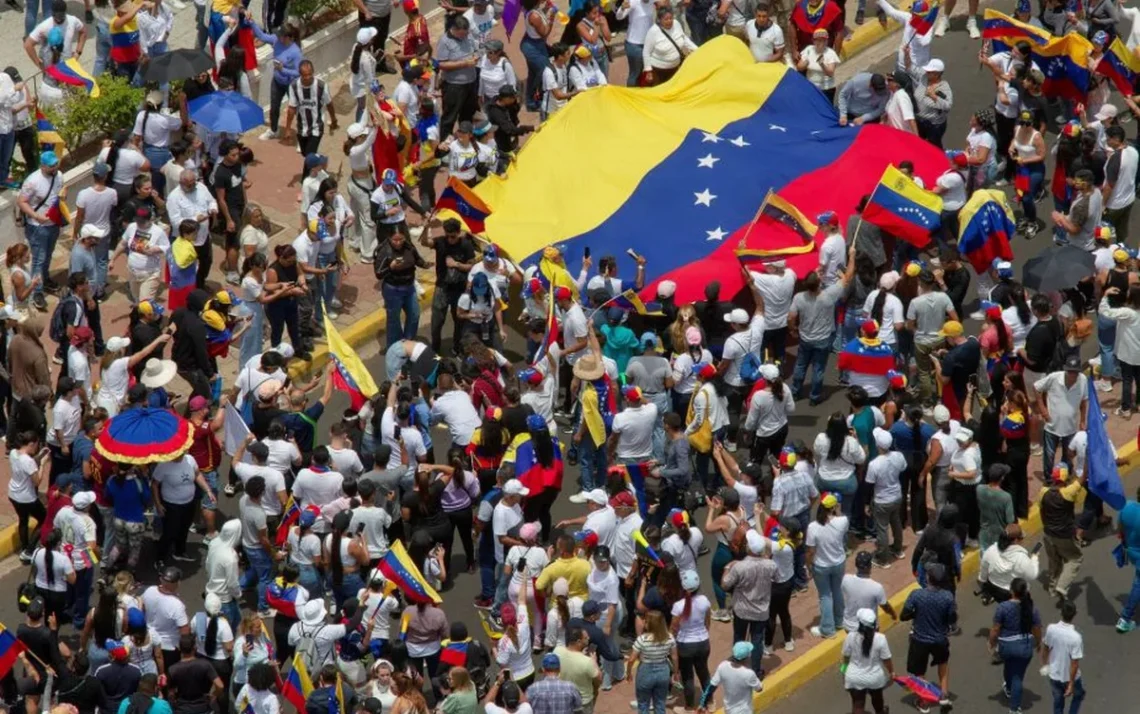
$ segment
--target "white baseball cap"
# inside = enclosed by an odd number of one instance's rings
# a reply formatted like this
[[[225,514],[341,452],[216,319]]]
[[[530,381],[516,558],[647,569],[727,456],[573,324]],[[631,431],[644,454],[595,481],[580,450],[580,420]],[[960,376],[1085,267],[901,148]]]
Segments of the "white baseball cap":
[[[749,323],[749,317],[747,312],[741,308],[736,308],[724,316],[725,322],[744,325]]]
[[[529,494],[529,489],[523,486],[519,480],[516,479],[512,479],[507,481],[503,488],[503,493],[506,495],[516,495],[525,496]]]
[[[931,59],[922,69],[923,72],[944,72],[945,66],[941,60],[937,59]]]
[[[608,497],[606,493],[603,489],[598,488],[587,492],[585,495],[587,501],[592,502],[598,505],[605,506],[608,502]]]

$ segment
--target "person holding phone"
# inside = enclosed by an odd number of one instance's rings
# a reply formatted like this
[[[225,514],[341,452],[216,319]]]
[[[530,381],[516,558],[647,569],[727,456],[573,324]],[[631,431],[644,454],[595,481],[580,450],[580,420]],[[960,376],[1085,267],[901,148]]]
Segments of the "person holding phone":
[[[988,547],[982,555],[979,573],[977,577],[983,602],[988,603],[993,601],[1004,602],[1009,599],[1013,581],[1018,578],[1031,582],[1037,579],[1039,572],[1039,553],[1044,543],[1039,541],[1030,553],[1024,546],[1024,533],[1018,523],[1011,523],[1003,531],[996,542]]]

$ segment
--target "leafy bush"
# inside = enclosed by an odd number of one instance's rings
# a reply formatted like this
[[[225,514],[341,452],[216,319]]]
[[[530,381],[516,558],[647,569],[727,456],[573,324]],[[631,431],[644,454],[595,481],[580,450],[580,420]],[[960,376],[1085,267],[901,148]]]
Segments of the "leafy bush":
[[[309,35],[309,27],[313,21],[320,13],[334,4],[333,0],[292,0],[289,5],[288,11],[291,16],[295,17],[303,35]]]
[[[120,128],[131,128],[145,94],[145,89],[131,87],[128,79],[104,74],[98,80],[101,95],[94,99],[78,88],[66,88],[63,103],[43,107],[43,111],[54,124],[64,142],[69,153],[73,153],[87,142],[109,137]]]

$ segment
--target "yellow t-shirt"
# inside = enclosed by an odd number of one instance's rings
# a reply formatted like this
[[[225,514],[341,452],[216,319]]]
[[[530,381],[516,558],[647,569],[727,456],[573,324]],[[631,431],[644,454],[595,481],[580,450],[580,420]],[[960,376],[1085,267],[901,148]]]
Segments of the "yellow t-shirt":
[[[569,597],[579,597],[584,599],[588,597],[587,579],[591,570],[590,563],[581,557],[563,558],[559,557],[548,565],[537,578],[535,587],[541,591],[548,591],[558,579],[563,578],[567,580],[569,588]]]
[[[579,690],[584,707],[594,701],[594,682],[599,673],[599,668],[594,659],[580,652],[573,651],[561,646],[555,648],[554,654],[558,656],[560,663],[560,679],[574,684]]]

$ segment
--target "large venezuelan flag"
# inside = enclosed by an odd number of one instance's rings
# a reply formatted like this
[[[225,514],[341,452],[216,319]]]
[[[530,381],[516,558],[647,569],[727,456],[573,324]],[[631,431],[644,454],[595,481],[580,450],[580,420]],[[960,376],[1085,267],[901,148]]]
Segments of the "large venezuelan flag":
[[[735,249],[801,247],[804,241],[787,225],[752,234],[742,247],[739,242],[770,190],[809,216],[833,209],[844,222],[864,195],[871,192],[887,165],[909,159],[929,185],[946,168],[945,156],[917,137],[882,126],[840,128],[834,108],[804,77],[783,65],[755,63],[744,44],[727,37],[711,40],[689,57],[673,79],[655,88],[602,87],[581,96],[556,114],[525,144],[505,177],[489,176],[474,191],[494,211],[486,221],[487,235],[517,261],[533,260],[546,245],[564,246],[563,254],[580,255],[584,247],[620,255],[628,248],[647,258],[648,281],[640,296],[651,300],[661,279],[676,281],[678,303],[702,298],[705,283],[719,279],[726,295],[744,287]],[[566,182],[566,154],[586,145],[602,160],[571,182]],[[818,266],[813,251],[791,256],[787,265],[801,276]]]
[[[1111,79],[1121,93],[1130,96],[1135,93],[1135,86],[1140,75],[1140,59],[1135,56],[1118,36],[1113,41],[1094,71]]]
[[[959,213],[960,229],[958,251],[975,269],[978,274],[986,272],[995,258],[1011,260],[1013,254],[1008,240],[1015,232],[1014,215],[1003,192],[992,189],[976,190]]]

